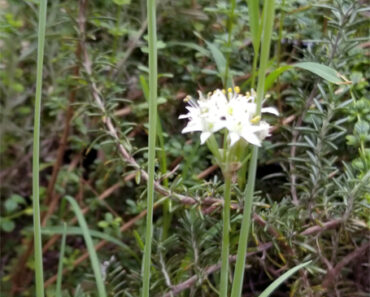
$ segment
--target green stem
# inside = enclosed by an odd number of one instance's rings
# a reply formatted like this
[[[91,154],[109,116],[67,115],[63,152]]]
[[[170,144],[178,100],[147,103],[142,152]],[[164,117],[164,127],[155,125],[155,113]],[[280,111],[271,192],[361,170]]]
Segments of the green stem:
[[[149,49],[149,132],[148,165],[148,173],[147,206],[146,226],[145,243],[143,262],[143,274],[142,297],[149,297],[150,279],[151,255],[152,238],[153,228],[153,215],[154,193],[154,175],[156,134],[157,120],[157,60],[156,15],[156,7],[155,0],[147,0],[147,15],[148,21]]]
[[[39,162],[40,140],[40,130],[41,108],[42,85],[43,77],[43,62],[45,38],[47,8],[47,0],[40,0],[39,7],[38,43],[37,64],[36,90],[35,99],[34,123],[33,156],[33,214],[34,236],[35,264],[35,273],[36,295],[38,297],[44,297],[44,285],[42,255],[42,240],[41,236],[40,213],[39,182]]]
[[[256,72],[257,67],[258,57],[259,49],[258,49],[254,51],[253,63],[252,68],[252,73],[251,84],[251,88],[254,89],[255,87],[255,81],[257,70]]]
[[[277,59],[277,64],[276,68],[278,68],[280,67],[281,59],[281,43],[283,34],[283,30],[285,15],[285,0],[282,0],[282,4],[280,6],[281,13],[279,23],[279,29],[277,45],[277,49],[276,53]],[[277,101],[279,110],[281,111],[281,98],[280,81],[280,77],[278,75],[277,81],[277,85],[279,86],[277,89]]]
[[[282,3],[280,7],[281,13],[279,24],[279,29],[277,45],[277,68],[281,67],[280,66],[281,58],[281,42],[283,34],[283,28],[285,16],[285,0],[282,0]]]
[[[248,240],[251,222],[251,217],[253,201],[254,188],[255,184],[258,153],[258,147],[253,146],[251,161],[249,165],[247,186],[245,195],[243,215],[238,247],[236,263],[234,274],[234,279],[232,288],[231,297],[240,297],[242,292],[246,255],[248,244]],[[256,102],[257,106],[257,115],[259,115],[261,110],[262,100],[264,93],[265,77],[269,56],[271,39],[274,17],[274,0],[266,0],[263,15],[263,35],[260,64],[258,75],[258,79],[257,98]]]
[[[226,54],[226,65],[224,81],[224,85],[225,89],[232,87],[232,81],[229,77],[230,57],[231,46],[232,36],[232,30],[234,22],[234,17],[236,5],[236,0],[231,0],[231,8],[228,20],[228,38],[227,45],[228,51]]]
[[[232,288],[231,297],[237,297],[241,296],[245,265],[246,254],[249,234],[251,223],[251,215],[252,209],[254,188],[258,155],[258,147],[253,146],[251,160],[249,164],[248,175],[248,179],[244,203],[244,208],[242,221],[239,240],[236,264],[234,272],[234,276]]]
[[[223,214],[223,225],[222,246],[221,271],[220,288],[220,292],[219,297],[228,297],[228,285],[229,263],[229,244],[230,222],[230,215],[231,193],[231,180],[232,178],[231,173],[228,168],[230,164],[226,164],[227,169],[224,175],[225,181],[224,197]]]
[[[159,116],[157,118],[157,130],[158,140],[160,148],[159,159],[160,171],[163,177],[167,172],[167,159],[164,144],[163,130]],[[164,240],[168,237],[168,232],[170,228],[172,217],[172,215],[170,211],[171,209],[171,200],[169,199],[163,203],[163,220],[162,233],[161,237],[163,241]],[[164,178],[163,180],[163,184],[167,189],[169,185],[168,178]]]

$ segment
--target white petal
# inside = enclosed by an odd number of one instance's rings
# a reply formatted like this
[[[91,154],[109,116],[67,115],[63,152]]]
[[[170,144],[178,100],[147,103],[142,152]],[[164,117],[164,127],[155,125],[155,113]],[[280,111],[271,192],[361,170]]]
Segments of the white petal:
[[[279,113],[277,109],[273,107],[265,107],[267,108],[262,108],[261,111],[263,113],[269,113],[273,114],[277,116],[279,115]]]
[[[230,142],[230,146],[233,146],[240,138],[240,136],[236,133],[232,132],[229,134]]]
[[[204,144],[211,135],[211,133],[209,132],[202,132],[200,136],[201,142],[201,144]]]
[[[202,127],[199,125],[197,125],[191,122],[189,122],[187,126],[182,130],[182,133],[187,133],[191,132],[200,131],[202,130]]]
[[[242,135],[243,138],[248,142],[252,144],[257,146],[261,146],[261,142],[259,138],[253,133],[246,131],[244,131]]]
[[[179,116],[179,119],[185,119],[190,117],[190,114],[183,114]]]

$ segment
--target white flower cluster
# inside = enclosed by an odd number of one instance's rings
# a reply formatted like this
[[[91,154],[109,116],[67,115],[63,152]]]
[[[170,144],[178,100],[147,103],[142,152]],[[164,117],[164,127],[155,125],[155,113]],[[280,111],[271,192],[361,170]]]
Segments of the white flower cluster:
[[[242,95],[239,88],[235,87],[233,91],[230,87],[227,91],[218,89],[205,98],[199,91],[199,99],[197,102],[189,97],[185,99],[189,104],[187,107],[188,113],[179,117],[181,119],[189,119],[187,126],[181,131],[184,133],[200,131],[201,144],[205,143],[212,134],[223,129],[227,129],[230,146],[232,146],[242,138],[253,145],[260,146],[263,139],[270,135],[269,132],[270,125],[264,121],[260,121],[261,117],[256,115],[257,106],[255,102],[256,98],[256,94],[253,89],[251,94]],[[278,111],[274,107],[261,108],[261,113],[270,113],[278,115]]]

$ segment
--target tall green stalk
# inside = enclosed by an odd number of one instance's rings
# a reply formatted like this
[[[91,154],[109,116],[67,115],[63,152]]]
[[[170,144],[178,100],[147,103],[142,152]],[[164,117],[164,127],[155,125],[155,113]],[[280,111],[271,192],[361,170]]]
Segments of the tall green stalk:
[[[232,87],[232,78],[229,78],[229,74],[230,70],[229,71],[230,65],[230,55],[232,39],[232,32],[234,21],[235,12],[236,6],[236,0],[230,0],[231,4],[231,8],[229,14],[227,26],[228,32],[228,38],[227,45],[228,51],[226,54],[226,64],[224,81],[224,85],[225,89]]]
[[[259,56],[260,43],[261,37],[261,27],[259,19],[260,18],[259,13],[259,1],[251,0],[247,0],[248,11],[249,19],[249,25],[251,34],[254,53],[252,68],[251,88],[255,88],[255,83],[257,64]]]
[[[223,217],[223,227],[222,244],[221,267],[220,288],[220,292],[219,297],[228,297],[228,285],[229,263],[229,244],[230,222],[230,216],[231,194],[231,188],[232,174],[229,168],[231,163],[227,162],[226,169],[224,174],[225,182],[224,194]],[[228,153],[231,154],[231,152]]]
[[[260,21],[259,1],[251,0],[246,0],[248,8],[249,24],[250,31],[251,35],[253,48],[254,50],[253,61],[251,73],[251,89],[255,89],[255,81],[257,69],[257,63],[259,58],[259,54],[261,35],[262,25]],[[248,163],[244,163],[241,167],[238,172],[238,184],[241,189],[245,187],[246,180],[246,176],[248,165]],[[243,156],[247,150],[247,146],[244,144],[240,144],[240,155]]]
[[[147,200],[146,233],[145,236],[145,245],[143,261],[143,274],[142,297],[149,297],[150,278],[151,256],[152,237],[153,229],[153,215],[154,193],[154,175],[156,135],[157,119],[157,60],[156,15],[156,9],[155,0],[147,0],[147,11],[149,43],[149,128],[148,169],[149,179],[148,177]]]
[[[244,274],[247,248],[250,228],[254,189],[255,183],[258,154],[258,147],[254,146],[252,152],[251,160],[249,166],[247,186],[245,195],[243,216],[238,248],[236,263],[234,274],[234,279],[232,287],[231,297],[241,297]],[[264,93],[265,77],[269,56],[271,39],[274,17],[274,0],[266,0],[263,15],[263,34],[260,63],[258,75],[257,100],[256,99],[257,109],[257,115],[260,115],[262,100]]]
[[[39,7],[38,43],[37,64],[36,89],[35,100],[33,144],[33,206],[34,241],[35,259],[35,274],[36,296],[39,297],[44,297],[44,285],[42,255],[42,241],[41,236],[40,213],[39,184],[39,162],[40,140],[40,129],[41,107],[42,84],[43,76],[43,61],[46,23],[47,5],[47,0],[40,0]]]

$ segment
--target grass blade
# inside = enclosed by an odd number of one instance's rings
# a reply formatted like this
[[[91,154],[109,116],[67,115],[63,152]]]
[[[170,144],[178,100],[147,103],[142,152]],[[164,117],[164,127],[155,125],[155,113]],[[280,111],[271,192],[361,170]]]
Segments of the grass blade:
[[[156,7],[155,0],[147,0],[148,37],[149,47],[149,132],[148,165],[147,205],[146,227],[145,240],[145,247],[144,251],[142,271],[143,277],[142,291],[141,293],[143,297],[149,297],[151,258],[152,237],[153,229],[153,208],[154,200],[155,156],[156,135],[157,121],[157,48],[156,25]]]
[[[101,239],[114,244],[120,247],[131,255],[140,262],[140,259],[134,251],[127,245],[122,242],[122,241],[115,238],[105,233],[94,230],[89,229],[90,235],[95,238]],[[49,226],[51,227],[46,227],[42,228],[42,234],[51,235],[58,234],[62,234],[64,233],[63,226]],[[83,235],[83,230],[79,227],[68,227],[66,230],[66,234],[69,235]]]
[[[41,103],[43,74],[43,63],[46,25],[47,5],[47,0],[40,0],[39,5],[38,43],[37,62],[36,88],[35,99],[34,120],[33,143],[33,168],[32,172],[33,182],[33,215],[34,237],[35,267],[35,274],[36,296],[40,297],[44,297],[44,283],[43,272],[42,249],[41,227],[40,222],[39,175],[39,162],[40,140]]]
[[[260,297],[267,297],[280,285],[291,276],[299,270],[304,267],[311,263],[311,261],[309,261],[304,263],[303,263],[292,268],[286,272],[277,279],[266,288],[259,296]]]
[[[101,272],[100,265],[95,249],[90,233],[89,229],[83,214],[80,208],[75,200],[69,196],[64,197],[71,205],[83,233],[84,240],[88,250],[91,264],[94,274],[98,292],[98,297],[107,297],[107,296]]]
[[[63,228],[63,232],[59,257],[58,270],[57,279],[55,296],[58,297],[62,297],[62,287],[63,267],[63,262],[65,250],[66,242],[67,227],[66,223],[64,223]]]

